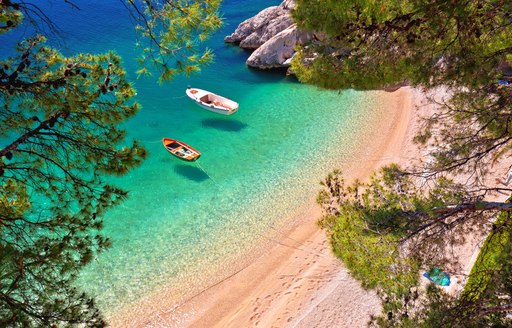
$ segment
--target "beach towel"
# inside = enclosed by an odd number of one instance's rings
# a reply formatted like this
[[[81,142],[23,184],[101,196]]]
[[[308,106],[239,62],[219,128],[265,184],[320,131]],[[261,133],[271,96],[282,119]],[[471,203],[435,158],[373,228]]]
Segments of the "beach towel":
[[[437,268],[434,268],[424,273],[423,276],[425,277],[436,284],[443,286],[449,286],[450,284],[450,278],[448,274],[444,272]]]

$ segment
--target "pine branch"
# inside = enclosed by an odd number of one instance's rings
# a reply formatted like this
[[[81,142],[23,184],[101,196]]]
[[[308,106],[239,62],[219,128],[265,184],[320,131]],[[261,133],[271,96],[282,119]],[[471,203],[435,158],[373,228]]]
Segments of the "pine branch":
[[[480,317],[485,316],[489,314],[496,313],[505,313],[512,312],[512,303],[507,303],[509,304],[505,304],[497,306],[480,308],[478,314]]]
[[[38,126],[24,134],[17,139],[9,145],[4,148],[0,150],[0,157],[3,157],[15,150],[22,144],[28,141],[30,138],[35,136],[41,132],[39,131],[46,129],[50,126],[54,125],[58,120],[60,118],[66,119],[70,113],[62,111],[58,113],[51,115],[49,119],[41,122]]]
[[[432,212],[438,216],[436,217],[412,231],[405,237],[400,240],[401,243],[419,234],[427,229],[443,222],[447,219],[461,213],[468,212],[501,211],[512,212],[512,203],[496,202],[478,201],[480,202],[464,203],[453,205],[449,205],[432,209]],[[416,211],[407,214],[412,217],[423,217],[429,215],[425,212]]]
[[[465,203],[454,205],[449,205],[445,207],[437,208],[433,209],[434,213],[443,215],[448,214],[452,215],[456,213],[466,212],[471,211],[469,212],[478,211],[512,211],[512,203],[479,201],[481,202]]]

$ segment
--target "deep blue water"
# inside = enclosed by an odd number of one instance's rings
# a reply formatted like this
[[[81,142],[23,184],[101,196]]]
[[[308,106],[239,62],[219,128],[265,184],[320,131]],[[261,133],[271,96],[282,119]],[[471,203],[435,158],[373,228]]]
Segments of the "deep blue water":
[[[231,264],[257,245],[272,231],[271,227],[283,224],[298,207],[315,196],[319,180],[344,157],[351,155],[370,110],[362,95],[351,91],[341,93],[321,90],[302,84],[280,72],[263,72],[247,68],[245,61],[250,53],[223,42],[224,36],[233,32],[237,25],[262,9],[280,2],[267,0],[226,0],[221,9],[226,24],[207,43],[217,56],[215,62],[191,78],[181,77],[163,85],[150,78],[135,79],[136,63],[135,33],[129,16],[120,1],[76,1],[81,10],[73,10],[61,1],[54,4],[42,2],[43,9],[60,29],[60,37],[51,42],[67,55],[79,52],[99,53],[113,49],[122,56],[127,70],[138,92],[137,100],[143,106],[138,116],[127,123],[130,138],[139,138],[150,153],[143,165],[115,182],[129,191],[129,199],[106,215],[105,233],[112,237],[113,247],[98,258],[83,274],[78,285],[95,296],[103,309],[110,314],[165,285],[177,299],[199,290],[232,273],[236,266]],[[236,114],[226,117],[205,111],[183,96],[187,85],[213,91],[239,102],[241,107]],[[170,156],[160,143],[164,136],[184,141],[202,152],[202,157],[196,164],[185,163]],[[11,41],[31,34],[31,28],[19,29],[8,37]],[[11,51],[2,45],[2,52]]]

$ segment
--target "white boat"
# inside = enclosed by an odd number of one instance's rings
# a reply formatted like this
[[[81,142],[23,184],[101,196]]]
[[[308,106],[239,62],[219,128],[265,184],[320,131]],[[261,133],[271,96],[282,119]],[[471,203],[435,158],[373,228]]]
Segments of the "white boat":
[[[188,87],[186,91],[187,96],[197,103],[200,106],[206,109],[213,112],[225,115],[230,115],[234,113],[238,110],[239,104],[233,101],[226,98],[204,90],[195,88]]]

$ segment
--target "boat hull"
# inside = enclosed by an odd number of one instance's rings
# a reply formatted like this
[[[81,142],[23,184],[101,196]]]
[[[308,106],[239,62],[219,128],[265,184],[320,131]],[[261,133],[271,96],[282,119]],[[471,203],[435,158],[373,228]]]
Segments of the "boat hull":
[[[166,149],[169,153],[173,155],[177,158],[184,161],[191,162],[198,160],[202,154],[198,150],[180,141],[173,139],[167,138],[163,138],[163,144]]]
[[[212,106],[206,105],[200,102],[196,101],[195,101],[199,106],[207,110],[218,114],[225,115],[230,115],[234,114],[237,110],[234,110],[229,112],[222,109],[216,108]]]
[[[202,108],[215,113],[223,115],[232,115],[238,110],[239,104],[231,100],[202,89],[192,88],[188,87],[186,91],[186,95],[193,101]]]

